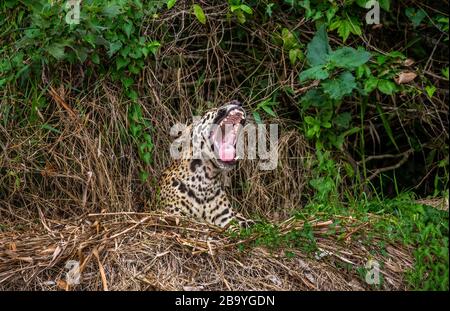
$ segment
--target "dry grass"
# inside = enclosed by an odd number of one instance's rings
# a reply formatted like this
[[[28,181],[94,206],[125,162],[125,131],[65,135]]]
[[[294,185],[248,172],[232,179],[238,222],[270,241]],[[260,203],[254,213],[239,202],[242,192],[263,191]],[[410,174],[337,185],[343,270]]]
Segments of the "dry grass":
[[[296,107],[298,98],[306,89],[298,84],[296,77],[300,68],[293,69],[275,54],[281,48],[272,44],[269,31],[262,29],[258,32],[249,31],[247,49],[263,44],[266,50],[240,51],[223,49],[219,43],[232,40],[223,35],[231,26],[223,17],[227,9],[226,4],[204,9],[208,16],[208,30],[198,23],[188,23],[185,19],[190,4],[179,1],[177,14],[166,13],[148,22],[144,33],[153,38],[167,38],[155,62],[151,59],[139,79],[140,104],[151,125],[155,147],[154,164],[144,167],[137,154],[136,147],[127,132],[129,103],[115,84],[105,78],[83,85],[83,68],[62,68],[56,73],[45,71],[42,87],[34,90],[49,103],[35,113],[39,122],[11,121],[0,125],[0,290],[53,290],[58,289],[105,290],[369,290],[374,288],[365,283],[357,271],[371,258],[384,262],[382,290],[404,290],[403,274],[412,266],[411,249],[388,244],[385,256],[375,255],[352,234],[370,231],[370,219],[365,223],[337,215],[325,222],[310,219],[322,258],[294,249],[272,252],[265,247],[249,247],[239,252],[237,244],[250,245],[257,236],[237,241],[211,227],[183,219],[180,224],[170,216],[158,214],[153,203],[156,195],[157,177],[169,163],[170,126],[178,122],[186,122],[211,106],[217,106],[236,98],[241,99],[250,112],[258,102],[270,97],[283,86],[290,86],[294,91],[294,96],[285,95],[285,110]],[[243,161],[231,177],[232,185],[228,190],[237,208],[245,214],[258,214],[281,226],[283,232],[302,227],[303,222],[289,218],[291,211],[302,207],[305,201],[305,189],[311,173],[308,166],[308,145],[292,121],[283,118],[280,110],[279,127],[279,167],[273,171],[260,171],[255,161]],[[27,98],[20,90],[6,90],[1,99],[1,104],[10,106],[17,115],[24,111],[24,121],[31,116],[30,103],[16,98]],[[65,262],[72,259],[82,264],[82,282],[75,287],[65,284]],[[341,229],[346,238],[339,240],[337,235],[326,234],[327,228],[337,219],[342,220]],[[302,28],[301,39],[306,42],[314,32],[301,20],[295,25],[286,25],[293,29]],[[150,172],[150,178],[144,184],[138,179],[141,169]],[[57,74],[62,84],[50,85]],[[55,131],[42,128],[42,124],[49,124]],[[284,255],[287,250],[295,254],[293,258]],[[251,53],[263,53],[264,57],[256,57]]]
[[[29,289],[38,290],[72,289],[77,290],[356,290],[371,289],[358,274],[356,268],[364,266],[368,257],[385,262],[382,271],[384,279],[382,289],[405,290],[402,279],[403,272],[412,265],[408,249],[398,249],[390,245],[384,258],[370,255],[370,250],[351,238],[352,234],[371,224],[354,226],[352,218],[341,218],[349,230],[345,241],[337,242],[336,237],[325,234],[327,228],[333,221],[318,221],[313,219],[309,221],[317,238],[318,252],[315,257],[294,249],[290,250],[295,256],[289,259],[284,252],[274,251],[261,247],[246,248],[242,251],[238,250],[237,244],[249,245],[257,236],[253,235],[243,240],[228,239],[222,232],[202,224],[157,213],[108,213],[104,214],[91,214],[77,220],[65,221],[40,218],[41,223],[21,233],[14,231],[2,234],[0,240],[0,289],[17,290]],[[66,263],[69,259],[79,261],[82,275],[80,284],[71,286],[66,283]],[[303,226],[303,222],[290,219],[281,224],[282,234]],[[350,267],[346,273],[336,268],[342,265]]]

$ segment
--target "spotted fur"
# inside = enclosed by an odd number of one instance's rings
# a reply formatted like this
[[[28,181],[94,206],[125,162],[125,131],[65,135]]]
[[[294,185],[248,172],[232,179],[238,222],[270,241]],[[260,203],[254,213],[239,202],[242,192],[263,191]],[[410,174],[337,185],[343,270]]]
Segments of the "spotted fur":
[[[190,155],[174,161],[163,173],[160,182],[161,189],[160,194],[161,202],[164,208],[171,213],[187,215],[220,227],[225,227],[235,218],[240,225],[246,225],[250,222],[234,211],[225,191],[223,183],[223,172],[228,170],[235,166],[222,163],[213,156],[210,138],[211,125],[223,118],[231,110],[237,108],[243,111],[239,102],[233,101],[227,105],[210,110],[203,115],[201,119],[189,126],[179,138],[179,143],[189,139],[194,142],[191,148],[184,152],[182,156]],[[201,153],[199,157],[191,159],[192,153],[195,146],[200,147]]]

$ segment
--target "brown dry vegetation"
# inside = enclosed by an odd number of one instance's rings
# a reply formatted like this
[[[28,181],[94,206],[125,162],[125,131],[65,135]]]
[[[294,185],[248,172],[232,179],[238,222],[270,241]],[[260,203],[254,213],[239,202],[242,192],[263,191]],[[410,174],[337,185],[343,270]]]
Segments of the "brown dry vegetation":
[[[226,4],[210,6],[203,4],[208,20],[207,30],[189,16],[189,2],[178,1],[176,12],[166,10],[143,26],[143,33],[153,38],[166,38],[155,60],[150,60],[138,79],[139,103],[152,126],[151,131],[155,146],[153,165],[145,166],[139,158],[135,144],[127,133],[129,102],[117,85],[106,77],[84,81],[85,66],[64,66],[55,71],[44,69],[38,92],[49,104],[36,115],[41,121],[52,125],[58,132],[45,130],[35,123],[0,122],[0,290],[49,290],[64,289],[87,290],[361,290],[375,289],[367,284],[354,268],[363,267],[370,257],[384,262],[382,290],[405,290],[404,273],[413,266],[412,248],[400,245],[387,245],[383,259],[352,235],[357,232],[362,235],[370,231],[375,214],[362,221],[338,215],[325,221],[313,215],[308,221],[313,228],[319,252],[312,255],[297,249],[272,250],[264,247],[250,247],[250,242],[258,237],[254,234],[244,239],[234,239],[215,228],[184,219],[178,220],[155,209],[155,202],[159,175],[169,163],[170,126],[178,122],[190,122],[193,115],[236,98],[241,99],[249,111],[256,107],[255,102],[269,97],[283,86],[290,86],[295,94],[283,98],[284,104],[276,121],[280,130],[279,167],[273,171],[260,171],[255,161],[242,161],[233,173],[228,190],[237,209],[248,215],[258,215],[280,225],[282,235],[303,225],[303,221],[290,218],[292,211],[305,205],[311,192],[309,187],[311,147],[291,117],[283,117],[284,111],[296,109],[296,101],[308,89],[298,84],[297,75],[301,68],[292,68],[283,57],[279,57],[280,47],[270,42],[270,32],[277,26],[269,22],[263,27],[255,27],[252,21],[242,26],[248,33],[246,46],[221,45],[228,30],[233,26],[225,17],[228,8]],[[445,141],[449,132],[439,124],[449,106],[440,99],[421,116],[419,122],[428,123],[431,134],[444,129],[436,138]],[[71,259],[81,262],[82,278],[80,285],[68,286],[65,282],[65,263]],[[6,89],[0,101],[18,110],[31,105],[26,96],[16,97],[6,95],[22,90]],[[314,25],[301,18],[288,27],[301,30],[301,40],[308,42],[314,33]],[[399,106],[406,127],[419,115]],[[325,234],[328,227],[340,218],[339,230],[344,236]],[[143,184],[138,177],[141,170],[149,172],[151,177]],[[381,128],[369,122],[368,138]],[[250,49],[256,45],[266,55],[261,59]]]

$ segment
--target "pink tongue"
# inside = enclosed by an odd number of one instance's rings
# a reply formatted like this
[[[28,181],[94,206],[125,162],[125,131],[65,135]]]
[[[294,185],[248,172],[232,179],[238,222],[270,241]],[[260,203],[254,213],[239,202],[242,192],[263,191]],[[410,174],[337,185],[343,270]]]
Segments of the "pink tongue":
[[[234,134],[232,125],[226,125],[225,130],[226,133],[222,139],[222,143],[220,144],[219,151],[219,155],[221,160],[224,161],[230,161],[234,160],[236,153],[234,146],[235,135]]]
[[[235,151],[236,151],[233,145],[225,144],[221,144],[219,151],[220,159],[223,161],[230,161],[234,160],[235,156]]]

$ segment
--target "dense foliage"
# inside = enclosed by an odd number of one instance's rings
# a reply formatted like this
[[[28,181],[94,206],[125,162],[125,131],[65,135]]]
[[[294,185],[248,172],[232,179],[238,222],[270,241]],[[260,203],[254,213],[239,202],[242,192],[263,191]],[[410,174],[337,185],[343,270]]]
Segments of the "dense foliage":
[[[303,203],[309,207],[301,213],[335,213],[323,205],[338,206],[341,214],[351,205],[351,212],[362,217],[367,212],[383,214],[387,217],[375,225],[379,232],[392,232],[391,240],[418,246],[415,256],[419,264],[408,278],[414,288],[448,289],[448,215],[410,202],[418,198],[448,197],[449,162],[448,103],[449,70],[448,51],[448,2],[397,1],[379,0],[380,24],[366,24],[366,16],[373,7],[373,1],[363,0],[313,0],[255,1],[251,0],[201,1],[82,0],[79,17],[73,15],[76,1],[22,0],[5,0],[0,5],[0,123],[0,148],[8,146],[6,132],[22,127],[41,133],[44,140],[61,133],[53,113],[60,108],[52,102],[54,87],[63,84],[72,106],[65,109],[83,116],[92,112],[80,102],[101,80],[113,84],[126,108],[127,121],[118,131],[121,141],[131,142],[140,162],[136,175],[141,187],[152,188],[157,186],[152,172],[160,170],[155,163],[156,153],[168,153],[156,145],[162,127],[150,117],[160,111],[144,99],[156,87],[145,83],[154,70],[176,69],[186,65],[199,69],[192,72],[192,83],[188,85],[189,98],[212,102],[219,94],[238,89],[234,94],[243,98],[255,122],[277,122],[286,128],[298,131],[307,141],[309,148],[307,167],[309,175],[305,191],[308,195]],[[10,155],[7,162],[0,160],[0,201],[9,199],[22,185],[20,170]],[[215,64],[208,58],[199,58],[193,51],[216,52],[216,47],[230,63]],[[181,110],[181,98],[175,97],[165,102],[168,109],[176,114]],[[179,37],[184,28],[196,24],[201,34]],[[43,155],[36,163],[36,168],[46,167],[47,163]],[[209,33],[220,34],[220,43],[208,39]],[[227,86],[220,85],[222,76],[232,76]],[[291,236],[291,242],[308,235],[301,232]],[[192,111],[201,112],[200,105],[192,101]],[[276,238],[276,234],[270,232],[262,236]],[[114,118],[105,111],[105,119]]]

